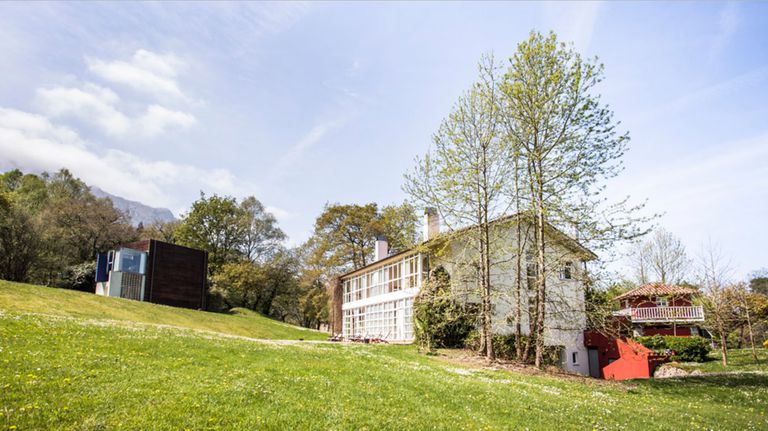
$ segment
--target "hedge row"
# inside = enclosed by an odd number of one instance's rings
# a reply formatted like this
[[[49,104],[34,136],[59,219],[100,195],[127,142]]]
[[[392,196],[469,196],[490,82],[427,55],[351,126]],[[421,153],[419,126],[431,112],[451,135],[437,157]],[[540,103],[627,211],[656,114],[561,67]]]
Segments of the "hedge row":
[[[654,351],[663,352],[668,350],[673,352],[675,360],[687,362],[703,362],[707,360],[707,356],[710,351],[710,342],[705,338],[696,336],[690,337],[669,336],[653,335],[654,336],[636,337],[635,341]]]

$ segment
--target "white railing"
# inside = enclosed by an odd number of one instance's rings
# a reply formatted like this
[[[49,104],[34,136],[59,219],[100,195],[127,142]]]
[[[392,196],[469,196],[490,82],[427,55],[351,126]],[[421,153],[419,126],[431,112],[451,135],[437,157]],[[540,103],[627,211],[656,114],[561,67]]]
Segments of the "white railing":
[[[613,314],[617,315],[626,316],[630,318],[632,322],[699,322],[704,321],[704,314],[703,307],[699,306],[669,306],[665,307],[647,307],[631,308],[623,309]]]

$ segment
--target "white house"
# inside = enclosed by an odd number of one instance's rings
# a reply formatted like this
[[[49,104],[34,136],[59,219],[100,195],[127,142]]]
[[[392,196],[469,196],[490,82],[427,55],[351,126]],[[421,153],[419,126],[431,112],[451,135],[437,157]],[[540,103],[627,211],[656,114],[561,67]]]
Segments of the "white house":
[[[463,255],[472,252],[460,230],[442,236],[439,231],[439,217],[433,209],[425,213],[423,241],[421,245],[390,256],[385,238],[377,238],[373,263],[342,275],[339,280],[343,294],[341,304],[342,336],[378,337],[397,342],[412,342],[414,338],[412,317],[413,301],[429,274],[430,268],[444,267],[451,276],[451,285],[457,295],[469,302],[477,302],[471,288],[474,283],[472,276],[462,269]],[[596,255],[553,227],[547,226],[548,256],[561,270],[549,275],[547,281],[545,345],[563,347],[563,366],[570,371],[588,374],[587,351],[583,342],[583,332],[586,327],[582,270],[586,261],[595,259]],[[517,289],[518,273],[514,264],[518,241],[523,241],[523,251],[531,224],[513,215],[494,222],[497,239],[494,243],[494,260],[499,263],[492,267],[493,303],[493,331],[502,334],[514,333],[516,321],[517,291],[520,291],[521,308],[527,310],[530,296],[532,305],[533,291],[527,287],[535,275],[536,267],[530,254],[520,278],[524,287]],[[529,325],[527,313],[523,313],[520,321],[524,334],[528,333]]]

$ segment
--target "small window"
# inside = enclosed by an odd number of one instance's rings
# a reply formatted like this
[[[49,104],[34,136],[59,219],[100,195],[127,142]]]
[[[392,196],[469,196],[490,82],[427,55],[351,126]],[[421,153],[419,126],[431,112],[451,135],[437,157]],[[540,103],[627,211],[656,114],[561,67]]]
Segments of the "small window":
[[[572,355],[572,364],[578,364],[578,352],[573,352]]]
[[[534,259],[534,254],[531,252],[526,252],[526,276],[527,286],[529,290],[534,290],[536,287],[537,278],[538,274],[538,266]]]
[[[665,297],[656,297],[656,306],[659,307],[667,307],[668,305],[668,299]]]
[[[561,270],[560,278],[568,280],[572,279],[573,265],[573,263],[569,261],[566,262],[565,261]]]

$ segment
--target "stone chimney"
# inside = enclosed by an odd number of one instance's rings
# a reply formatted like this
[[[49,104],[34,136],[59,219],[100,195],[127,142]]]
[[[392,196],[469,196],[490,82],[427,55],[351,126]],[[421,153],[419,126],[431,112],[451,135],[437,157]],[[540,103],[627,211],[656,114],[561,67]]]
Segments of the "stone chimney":
[[[423,238],[425,242],[436,237],[439,233],[439,216],[435,208],[426,208],[424,215]]]
[[[389,249],[388,248],[388,243],[385,237],[381,236],[377,236],[376,238],[374,256],[374,262],[382,259],[387,257]]]

